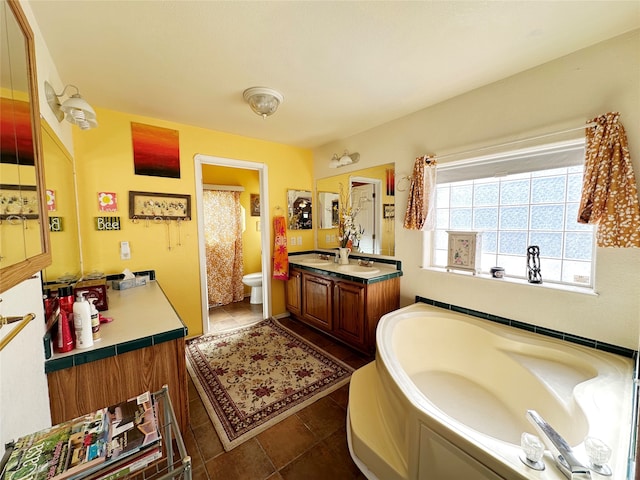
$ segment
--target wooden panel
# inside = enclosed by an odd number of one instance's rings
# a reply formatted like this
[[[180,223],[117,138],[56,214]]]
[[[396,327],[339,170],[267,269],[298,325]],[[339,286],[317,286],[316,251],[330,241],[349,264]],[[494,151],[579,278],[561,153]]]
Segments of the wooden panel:
[[[332,320],[333,314],[332,288],[333,282],[329,279],[314,275],[302,273],[302,298],[303,318],[313,325],[328,331],[332,329],[333,324]]]
[[[292,269],[289,274],[289,278],[286,284],[285,297],[287,310],[294,315],[300,315],[302,310],[301,305],[301,271]]]
[[[349,282],[340,281],[335,283],[334,294],[334,303],[335,307],[334,324],[334,331],[335,335],[347,341],[351,344],[360,348],[365,348],[365,309],[366,289],[365,285]]]
[[[376,331],[377,325],[381,317],[387,313],[396,310],[400,307],[400,277],[396,277],[382,282],[379,282],[368,285],[366,304],[366,324],[365,341],[370,352],[375,352]]]
[[[171,399],[181,431],[185,433],[189,422],[188,399],[184,339],[180,338],[149,347],[136,350],[97,361],[53,372],[48,374],[49,394],[52,422],[56,424],[98,409],[127,399],[147,390],[153,392],[161,389],[164,384],[168,385]]]

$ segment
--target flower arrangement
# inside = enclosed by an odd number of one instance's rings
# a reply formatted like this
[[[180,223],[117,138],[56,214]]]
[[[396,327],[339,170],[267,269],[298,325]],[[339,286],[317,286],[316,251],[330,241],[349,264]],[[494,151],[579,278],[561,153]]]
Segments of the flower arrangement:
[[[338,232],[339,246],[342,248],[351,248],[354,244],[358,245],[364,231],[364,230],[360,225],[356,226],[355,219],[360,210],[359,206],[354,208],[351,204],[350,192],[345,190],[342,184],[340,184],[340,194],[339,217]]]

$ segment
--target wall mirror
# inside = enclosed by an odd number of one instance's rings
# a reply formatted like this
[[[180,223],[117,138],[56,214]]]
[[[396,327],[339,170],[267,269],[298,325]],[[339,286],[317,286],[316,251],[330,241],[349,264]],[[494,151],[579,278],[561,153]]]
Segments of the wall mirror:
[[[339,217],[339,193],[335,192],[318,192],[318,206],[317,210],[318,224],[318,229],[330,229],[338,227]]]
[[[44,206],[43,169],[41,162],[41,146],[39,113],[34,51],[34,37],[24,13],[16,0],[0,0],[0,107],[0,293],[11,288],[49,265],[51,258],[49,248],[48,223]]]
[[[380,255],[391,256],[395,255],[395,171],[393,163],[348,172],[339,175],[318,179],[316,183],[316,188],[320,204],[320,194],[327,192],[337,192],[338,202],[343,201],[339,192],[344,191],[352,205],[358,212],[354,221],[362,232],[362,236],[354,246],[353,250],[370,255]],[[338,247],[338,225],[324,226],[324,222],[322,227],[318,227],[316,240],[318,248],[325,248],[329,249]],[[316,215],[323,216],[324,208]]]
[[[288,226],[289,230],[312,229],[312,195],[310,191],[296,190],[291,189],[287,191],[288,219]]]
[[[79,278],[81,274],[81,259],[75,181],[74,182],[75,170],[73,160],[71,155],[48,124],[42,121],[42,141],[43,159],[45,167],[45,180],[47,207],[50,229],[50,242],[52,257],[52,264],[43,271],[43,278],[45,282],[66,281]]]

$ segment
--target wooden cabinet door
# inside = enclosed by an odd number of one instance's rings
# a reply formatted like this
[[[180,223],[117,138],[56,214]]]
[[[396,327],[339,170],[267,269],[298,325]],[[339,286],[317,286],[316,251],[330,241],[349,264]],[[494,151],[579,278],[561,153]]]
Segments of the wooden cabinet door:
[[[286,284],[285,297],[287,310],[292,314],[297,316],[300,315],[302,310],[301,305],[301,286],[302,288],[301,279],[302,276],[300,270],[290,270],[289,278]]]
[[[332,292],[333,282],[329,279],[305,273],[302,273],[302,299],[303,319],[312,325],[327,331],[331,331],[333,326],[333,307]]]
[[[366,286],[361,284],[340,281],[335,283],[334,292],[335,315],[334,330],[334,334],[338,337],[357,347],[365,347],[365,330],[366,332],[365,317]]]

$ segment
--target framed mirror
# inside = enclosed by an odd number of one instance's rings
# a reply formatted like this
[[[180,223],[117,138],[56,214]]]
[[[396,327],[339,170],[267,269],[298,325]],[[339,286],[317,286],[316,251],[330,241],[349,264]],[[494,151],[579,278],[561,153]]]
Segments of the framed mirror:
[[[335,192],[318,192],[318,206],[317,210],[318,222],[318,229],[327,229],[338,228],[339,220],[339,193]]]
[[[361,253],[373,255],[395,256],[395,170],[393,162],[381,165],[349,172],[339,175],[318,179],[316,183],[319,207],[316,214],[321,218],[326,210],[321,205],[321,196],[328,192],[339,192],[343,190],[349,194],[344,197],[349,199],[352,207],[357,210],[355,221],[361,234],[353,249]],[[318,248],[330,249],[338,247],[338,226],[336,221],[335,226],[322,223],[322,227],[318,226],[316,240]],[[340,202],[340,195],[336,194]]]
[[[80,232],[79,234],[75,181],[75,170],[72,156],[47,123],[42,120],[42,145],[45,174],[46,201],[49,224],[52,259],[51,265],[44,270],[42,279],[46,282],[66,281],[79,278],[81,274]]]
[[[312,229],[312,195],[310,191],[296,190],[288,190],[287,193],[288,217],[288,229],[293,230]]]
[[[39,111],[35,62],[33,33],[17,0],[0,0],[0,96],[0,200],[0,292],[7,290],[48,266],[51,261],[49,246],[48,225],[44,203],[44,189]]]

